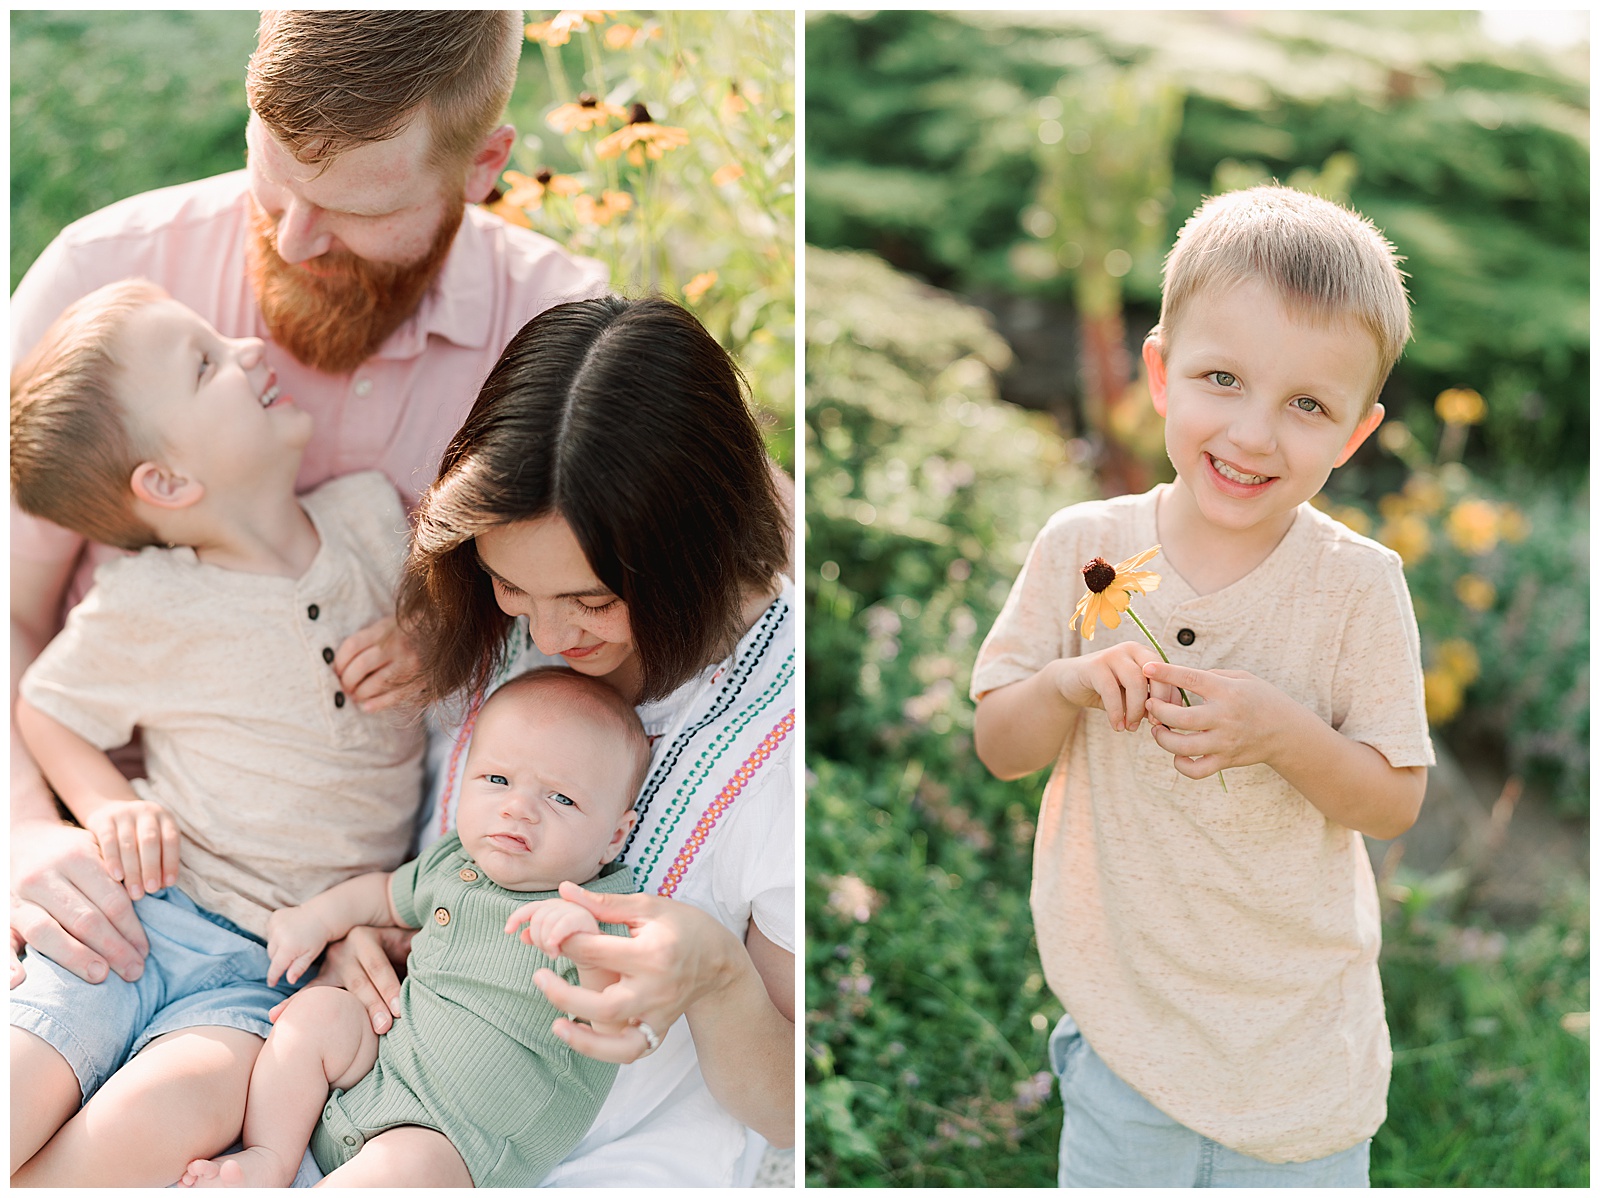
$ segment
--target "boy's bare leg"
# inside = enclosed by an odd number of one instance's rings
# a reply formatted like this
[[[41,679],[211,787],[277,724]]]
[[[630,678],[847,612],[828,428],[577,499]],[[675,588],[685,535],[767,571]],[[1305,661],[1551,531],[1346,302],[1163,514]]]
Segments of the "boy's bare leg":
[[[10,1105],[11,1169],[13,1173],[33,1156],[77,1111],[81,1103],[81,1087],[71,1066],[55,1048],[34,1033],[14,1026],[10,1030],[9,1046],[11,1077]]]
[[[28,1163],[11,1176],[13,1186],[165,1186],[177,1180],[194,1156],[219,1152],[236,1138],[241,1124],[251,1067],[262,1044],[262,1038],[250,1032],[225,1027],[194,1027],[157,1038],[119,1069]]]
[[[368,1141],[354,1157],[317,1184],[333,1187],[472,1187],[474,1183],[461,1156],[445,1135],[433,1129],[409,1125],[386,1130]]]
[[[181,1180],[183,1185],[205,1187],[286,1187],[292,1182],[331,1088],[347,1089],[370,1071],[378,1054],[378,1038],[371,1028],[365,1006],[349,992],[335,987],[313,987],[298,994],[280,1014],[251,1074],[243,1128],[244,1151],[211,1160],[191,1160]]]

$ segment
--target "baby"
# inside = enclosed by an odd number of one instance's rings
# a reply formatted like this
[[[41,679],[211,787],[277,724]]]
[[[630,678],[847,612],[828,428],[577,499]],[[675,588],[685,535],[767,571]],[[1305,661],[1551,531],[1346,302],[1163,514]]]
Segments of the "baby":
[[[555,894],[563,880],[606,894],[635,890],[628,867],[616,861],[636,820],[632,806],[650,761],[645,735],[633,708],[604,682],[549,667],[524,674],[495,691],[478,715],[459,803],[456,832],[395,872],[365,874],[273,915],[268,925],[269,981],[297,979],[329,942],[362,924],[422,928],[413,945],[397,1023],[380,1042],[360,1001],[342,989],[315,986],[300,993],[281,1014],[251,1075],[242,1153],[190,1163],[185,1185],[282,1186],[292,1181],[308,1141],[318,1164],[338,1184],[376,1184],[380,1180],[360,1154],[363,1146],[402,1138],[411,1174],[478,1186],[526,1184],[559,1162],[587,1131],[610,1087],[617,1067],[577,1054],[551,1031],[558,1012],[531,981],[536,969],[548,966],[589,988],[602,989],[618,978],[556,959],[565,940],[576,932],[627,934],[621,925],[599,925],[586,909]]]
[[[420,796],[423,735],[417,720],[362,710],[340,682],[338,650],[351,635],[393,614],[393,593],[406,552],[406,516],[394,486],[380,473],[349,475],[298,498],[294,486],[313,423],[278,387],[258,339],[228,339],[151,283],[127,280],[97,290],[67,309],[11,377],[12,492],[21,509],[134,555],[110,562],[20,683],[16,726],[57,796],[97,839],[109,873],[124,884],[151,945],[142,976],[90,984],[34,954],[10,1004],[12,1089],[29,1100],[12,1104],[13,1185],[169,1184],[196,1155],[223,1149],[237,1134],[252,1061],[271,1026],[267,1013],[293,989],[266,983],[268,916],[344,880],[403,860]],[[147,776],[130,783],[105,754],[141,732]]]

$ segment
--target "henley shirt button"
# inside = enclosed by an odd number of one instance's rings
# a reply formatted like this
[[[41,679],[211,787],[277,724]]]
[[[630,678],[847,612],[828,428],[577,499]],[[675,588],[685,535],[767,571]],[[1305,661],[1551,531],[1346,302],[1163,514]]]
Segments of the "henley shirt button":
[[[1196,638],[1195,632],[1189,628],[1183,628],[1178,631],[1177,635],[1177,639],[1180,644],[1185,646],[1189,646],[1193,644]]]
[[[342,708],[345,704],[346,699],[343,692],[336,692],[334,699],[334,701],[336,708]]]
[[[459,878],[464,881],[469,882],[475,881],[478,877],[478,873],[474,870],[470,868],[464,868],[459,871]]]
[[[335,651],[330,647],[324,647],[321,652],[323,660],[327,663],[331,664],[335,658]]]
[[[442,927],[448,925],[451,917],[449,912],[444,906],[436,909],[433,916],[437,924]]]
[[[320,610],[317,604],[310,604],[307,609],[308,618],[314,621],[319,618]]]
[[[355,382],[353,389],[357,396],[365,396],[369,394],[373,385],[371,380],[367,378],[363,378]]]

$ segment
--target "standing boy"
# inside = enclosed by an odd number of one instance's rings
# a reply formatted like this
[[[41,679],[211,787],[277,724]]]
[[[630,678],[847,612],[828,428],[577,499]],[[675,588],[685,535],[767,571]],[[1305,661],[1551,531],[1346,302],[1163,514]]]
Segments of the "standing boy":
[[[1414,823],[1433,756],[1424,718],[1418,634],[1398,555],[1320,514],[1307,503],[1382,421],[1377,395],[1409,335],[1408,304],[1392,248],[1369,222],[1330,202],[1277,186],[1214,197],[1184,227],[1166,263],[1161,319],[1143,353],[1177,479],[1143,494],[1069,507],[1047,523],[980,653],[973,677],[977,753],[995,775],[1014,779],[1053,763],[1037,831],[1032,902],[1045,974],[1067,1011],[1050,1042],[1066,1111],[1059,1178],[1064,1185],[1366,1185],[1369,1138],[1383,1122],[1391,1056],[1376,963],[1380,939],[1377,893],[1360,834],[1393,838]],[[1163,664],[1131,621],[1101,633],[1069,628],[1091,559],[1122,560],[1159,543],[1161,584],[1136,609],[1173,659]],[[1196,706],[1181,706],[1171,688],[1184,687]]]

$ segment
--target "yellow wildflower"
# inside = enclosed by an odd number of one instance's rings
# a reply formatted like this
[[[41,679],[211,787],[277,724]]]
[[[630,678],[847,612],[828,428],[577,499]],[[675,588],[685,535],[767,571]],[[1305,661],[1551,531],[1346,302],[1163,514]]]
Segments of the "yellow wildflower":
[[[598,24],[611,14],[611,10],[561,10],[551,21],[532,23],[525,26],[525,35],[529,41],[557,47],[567,44],[573,32],[582,31],[592,24]]]
[[[1435,410],[1441,420],[1450,425],[1469,425],[1481,422],[1486,414],[1486,405],[1482,396],[1475,389],[1453,388],[1441,392],[1436,399]]]
[[[1526,539],[1531,530],[1528,520],[1520,510],[1513,506],[1507,504],[1501,511],[1498,531],[1501,538],[1512,543],[1520,543]]]
[[[1082,569],[1088,591],[1079,602],[1069,623],[1069,629],[1077,629],[1079,621],[1083,621],[1082,635],[1086,641],[1092,641],[1096,623],[1102,623],[1110,630],[1120,626],[1122,613],[1128,609],[1132,593],[1149,594],[1159,587],[1159,573],[1137,570],[1160,551],[1157,545],[1124,561],[1113,567],[1102,558],[1096,557]]]
[[[522,208],[510,203],[504,196],[490,202],[486,202],[483,207],[508,222],[525,228],[532,229],[532,222]]]
[[[683,286],[683,296],[691,304],[697,304],[706,293],[717,281],[718,275],[715,270],[699,273]]]
[[[537,209],[542,204],[544,195],[548,193],[560,196],[573,196],[583,191],[583,185],[572,176],[557,175],[548,168],[540,168],[532,177],[513,170],[505,170],[503,178],[512,186],[503,199],[505,203],[524,209]]]
[[[1461,709],[1463,698],[1463,688],[1453,675],[1437,670],[1429,670],[1424,673],[1424,691],[1426,715],[1429,723],[1437,726],[1449,722]]]
[[[1454,586],[1455,594],[1462,604],[1470,610],[1481,613],[1488,610],[1495,602],[1497,594],[1493,584],[1479,575],[1468,573],[1458,578]]]
[[[1329,513],[1333,518],[1357,533],[1363,535],[1370,535],[1371,529],[1371,522],[1367,515],[1358,508],[1347,506],[1339,506],[1331,509]]]
[[[627,193],[607,189],[598,201],[591,195],[581,194],[574,198],[574,212],[581,223],[604,226],[609,224],[615,217],[630,210],[633,205],[633,197]]]
[[[719,168],[710,178],[714,186],[720,187],[737,180],[745,175],[744,169],[737,163],[731,162]]]
[[[1403,488],[1404,495],[1410,500],[1413,510],[1423,515],[1432,515],[1441,510],[1446,500],[1444,489],[1435,477],[1429,474],[1417,473],[1408,478]]]
[[[1440,644],[1435,653],[1437,668],[1453,677],[1464,687],[1478,678],[1481,667],[1479,657],[1473,645],[1462,638],[1450,638]]]
[[[1397,518],[1386,520],[1378,532],[1377,539],[1400,555],[1405,565],[1411,565],[1425,557],[1431,546],[1431,537],[1427,523],[1415,514],[1405,513]]]
[[[1381,497],[1378,502],[1379,513],[1387,521],[1397,521],[1412,513],[1412,504],[1410,499],[1402,493],[1391,493]]]
[[[598,157],[604,159],[613,158],[626,151],[629,162],[636,167],[642,166],[646,156],[659,161],[665,152],[689,144],[689,134],[682,128],[657,125],[652,121],[645,105],[636,102],[630,111],[628,124],[600,141],[594,149]]]
[[[1457,504],[1447,519],[1447,530],[1451,540],[1464,552],[1478,557],[1493,549],[1498,540],[1499,514],[1493,504],[1485,500],[1468,499]]]
[[[1397,421],[1388,421],[1382,425],[1378,432],[1378,439],[1381,446],[1388,451],[1398,456],[1403,454],[1411,445],[1414,439],[1408,427]]]
[[[600,100],[591,93],[585,92],[580,94],[576,102],[569,102],[554,109],[546,118],[548,124],[559,133],[586,132],[610,120],[627,118],[627,111],[616,105]]]

